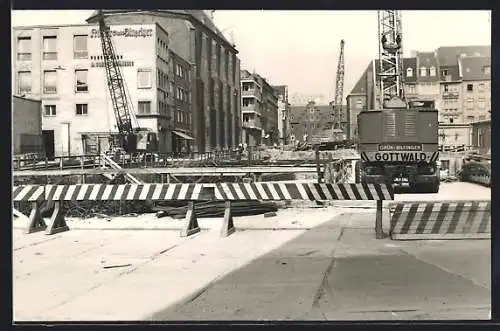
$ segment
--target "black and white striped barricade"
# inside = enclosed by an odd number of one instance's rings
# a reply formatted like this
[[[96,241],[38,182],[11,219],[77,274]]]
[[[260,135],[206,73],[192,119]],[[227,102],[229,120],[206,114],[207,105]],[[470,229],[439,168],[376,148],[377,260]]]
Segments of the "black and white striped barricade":
[[[382,200],[394,200],[394,191],[392,185],[366,184],[337,184],[315,183],[277,182],[258,182],[256,183],[227,183],[205,184],[215,188],[215,200],[226,200],[226,207],[223,226],[221,232],[221,236],[225,237],[234,232],[234,225],[231,210],[231,201],[240,200],[288,201],[293,200],[326,201],[329,200],[376,200],[377,204],[375,226],[376,238],[381,240],[384,236],[382,228]]]
[[[257,183],[160,184],[136,184],[114,185],[97,184],[65,185],[47,185],[42,187],[43,199],[49,203],[54,203],[54,210],[47,233],[51,234],[68,230],[61,206],[63,201],[150,201],[181,200],[188,201],[188,208],[185,227],[181,232],[181,236],[188,236],[200,231],[196,216],[195,207],[195,201],[210,201],[214,200],[225,201],[225,210],[223,226],[221,230],[221,236],[226,237],[235,231],[231,209],[231,201],[240,200],[254,200],[275,201],[298,200],[320,201],[333,200],[377,200],[377,207],[375,227],[377,238],[382,238],[382,200],[393,200],[394,196],[392,186],[373,184],[331,184],[280,182],[261,182]],[[43,221],[38,210],[36,220],[37,224]],[[39,208],[39,204],[35,204],[35,208]]]
[[[446,201],[396,202],[391,204],[391,219],[390,234],[392,239],[397,240],[419,240],[442,239],[487,239],[491,238],[491,200],[468,200],[466,201]]]
[[[29,217],[28,225],[25,231],[27,234],[40,231],[43,231],[47,229],[47,226],[40,213],[40,207],[41,203],[45,200],[45,193],[44,191],[45,187],[40,185],[25,185],[21,186],[14,186],[12,190],[12,202],[29,202],[32,204],[32,208]]]

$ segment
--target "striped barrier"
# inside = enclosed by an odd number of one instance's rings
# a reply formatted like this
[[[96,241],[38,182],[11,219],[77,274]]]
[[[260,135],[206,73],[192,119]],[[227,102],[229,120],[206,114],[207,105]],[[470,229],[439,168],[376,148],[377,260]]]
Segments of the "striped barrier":
[[[132,200],[151,201],[174,200],[203,200],[207,199],[206,195],[209,189],[213,189],[213,196],[207,200],[273,200],[277,201],[292,200],[393,200],[394,194],[391,187],[372,184],[329,184],[276,182],[278,183],[219,183],[213,184],[209,183],[197,184],[133,184],[111,185],[102,184],[60,185],[45,185],[45,200],[79,201],[110,200]]]
[[[43,186],[31,185],[13,188],[13,201],[33,201],[33,208],[27,233],[44,230],[49,234],[69,230],[62,214],[61,202],[66,201],[146,201],[185,200],[190,201],[186,218],[186,228],[181,232],[181,236],[187,236],[199,231],[195,213],[195,201],[204,201],[221,200],[226,201],[226,207],[223,226],[221,234],[224,238],[234,232],[234,227],[231,211],[231,201],[240,200],[270,200],[274,201],[299,200],[319,201],[326,200],[377,200],[376,228],[377,238],[381,232],[382,226],[382,200],[394,200],[394,192],[392,186],[373,184],[333,184],[274,182],[261,182],[257,183],[210,183],[188,184],[133,184],[111,185],[104,184],[58,185],[47,185]],[[55,208],[48,228],[40,216],[39,207],[42,201],[54,203]]]
[[[392,239],[398,240],[431,239],[487,239],[491,237],[491,201],[443,201],[435,202],[406,202],[396,203],[392,205],[391,212],[393,212],[391,219],[390,234]]]

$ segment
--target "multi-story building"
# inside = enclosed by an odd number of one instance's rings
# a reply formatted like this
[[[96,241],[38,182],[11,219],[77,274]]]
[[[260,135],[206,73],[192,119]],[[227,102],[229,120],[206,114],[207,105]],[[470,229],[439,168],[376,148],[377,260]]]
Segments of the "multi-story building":
[[[289,136],[290,134],[289,129],[290,123],[289,118],[290,104],[288,101],[288,86],[284,85],[273,86],[273,87],[277,93],[278,97],[278,122],[279,140],[281,145],[289,144]]]
[[[276,92],[272,86],[262,77],[255,73],[251,73],[246,70],[241,70],[241,98],[242,106],[241,110],[242,114],[242,142],[250,146],[255,146],[263,144],[270,144],[279,143],[278,118],[278,97]]]
[[[461,84],[462,106],[464,116],[463,120],[467,123],[486,120],[490,117],[491,107],[491,57],[481,57],[463,57],[458,60],[460,65],[462,80]]]
[[[440,75],[440,81],[441,103],[438,107],[440,111],[440,121],[444,123],[467,123],[466,109],[464,107],[463,100],[467,98],[463,93],[463,70],[460,59],[466,57],[491,57],[491,46],[455,46],[453,47],[439,47],[436,51],[438,59]]]
[[[320,133],[320,131],[327,129],[333,129],[333,122],[334,120],[331,105],[317,105],[314,101],[310,101],[307,105],[292,105],[290,109],[290,143],[293,144],[297,142],[310,142],[312,137]],[[347,107],[343,106],[343,111],[345,114]]]
[[[149,24],[156,23],[167,32],[169,39],[169,47],[182,58],[187,60],[191,67],[191,91],[192,133],[195,140],[194,150],[199,152],[230,147],[238,144],[240,137],[240,64],[235,47],[223,35],[215,26],[210,17],[202,10],[104,10],[107,22],[115,24],[130,24],[134,23]],[[97,21],[97,12],[86,21],[93,23]]]
[[[170,85],[173,96],[173,107],[171,123],[174,129],[173,131],[172,150],[177,153],[185,151],[190,151],[193,146],[191,145],[192,139],[192,129],[193,119],[191,106],[192,102],[191,83],[191,67],[189,63],[173,52],[169,52],[170,57],[169,59],[172,64],[173,72],[172,74],[173,80]]]
[[[117,132],[116,121],[111,100],[109,95],[98,26],[93,24],[81,25],[17,27],[13,29],[13,73],[13,91],[42,101],[43,113],[42,123],[48,157],[55,155],[73,155],[103,151],[109,147],[109,132]],[[148,128],[157,133],[159,152],[172,152],[172,142],[177,132],[178,123],[172,121],[174,104],[174,92],[179,81],[174,79],[173,59],[179,59],[169,47],[170,42],[168,33],[158,23],[142,24],[111,25],[112,36],[116,55],[129,95],[129,105],[136,118],[135,125]],[[189,98],[183,98],[185,103],[189,103]]]

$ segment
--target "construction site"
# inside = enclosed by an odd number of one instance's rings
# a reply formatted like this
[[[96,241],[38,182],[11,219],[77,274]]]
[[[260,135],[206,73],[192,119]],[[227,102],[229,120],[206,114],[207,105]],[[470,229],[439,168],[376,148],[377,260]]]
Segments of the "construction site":
[[[47,153],[47,141],[40,124],[29,132],[17,132],[21,146],[13,159],[13,182],[14,266],[20,270],[15,315],[22,320],[53,319],[138,319],[159,320],[182,319],[234,319],[326,319],[462,319],[465,309],[456,293],[473,306],[471,317],[485,319],[491,316],[491,303],[486,293],[489,286],[486,244],[491,237],[491,127],[483,122],[467,124],[469,141],[457,147],[446,145],[437,104],[407,97],[404,85],[402,12],[382,9],[377,14],[379,54],[373,93],[374,109],[363,109],[355,117],[356,137],[350,134],[352,115],[344,105],[345,49],[350,40],[340,40],[335,78],[335,96],[323,118],[314,102],[303,107],[305,121],[313,120],[280,144],[264,143],[272,130],[262,131],[262,144],[249,146],[237,137],[246,124],[241,110],[207,114],[223,122],[213,130],[185,120],[185,131],[159,120],[155,124],[135,110],[126,81],[129,77],[113,42],[118,36],[112,24],[121,14],[99,9],[92,17],[100,47],[104,84],[114,125],[108,134],[100,133],[86,153]],[[108,278],[96,270],[96,281],[107,283],[93,292],[81,284],[80,294],[64,294],[67,283],[61,282],[60,293],[46,306],[35,309],[24,276],[44,268],[27,267],[26,261],[34,245],[64,245],[81,242],[68,248],[56,248],[62,255],[54,254],[54,247],[42,253],[55,259],[53,267],[63,271],[62,261],[94,251],[101,255],[99,266],[114,274]],[[165,303],[155,292],[159,285],[151,281],[142,294],[131,294],[125,299],[112,293],[115,279],[125,289],[139,283],[135,270],[144,270],[171,254],[171,260],[162,266],[172,266],[172,281],[186,273],[186,293],[172,287],[159,292],[173,294]],[[415,305],[403,303],[404,297],[392,298],[387,293],[405,285],[390,285],[412,275],[408,270],[397,276],[403,263],[415,273],[429,274],[429,280],[413,279],[422,296]],[[116,240],[137,246],[137,252],[122,253],[123,244],[110,255],[96,249],[99,241],[111,244]],[[346,285],[355,274],[360,278],[357,285],[365,289],[369,299],[363,309],[353,289]],[[266,297],[266,281],[257,275],[257,269],[281,286],[274,298]],[[449,249],[460,250],[463,259],[474,260],[463,247],[477,255],[470,269],[461,261],[449,261]],[[92,305],[103,296],[115,309],[114,313],[99,304],[88,312],[76,309],[85,304]],[[143,304],[133,313],[126,313],[128,298],[139,296]],[[322,274],[343,291],[338,299],[326,286]],[[305,307],[270,308],[284,302],[303,302]],[[214,100],[233,93],[230,86],[217,91]],[[289,286],[295,281],[301,284],[295,299]],[[117,233],[124,229],[142,229],[124,237]],[[358,268],[367,263],[379,271],[365,272]],[[239,280],[247,285],[226,290]],[[461,239],[462,249],[447,239]],[[465,286],[460,278],[469,278],[474,285]],[[71,152],[72,139],[62,144]],[[80,238],[79,234],[94,230],[101,230]],[[48,244],[42,235],[58,239]],[[449,309],[435,308],[441,300]],[[380,309],[374,301],[387,299]],[[382,272],[377,259],[390,271]],[[332,260],[340,261],[339,267],[331,267]],[[145,37],[150,31],[137,27]],[[135,256],[144,248],[146,257]],[[231,264],[222,263],[229,253]],[[157,279],[151,270],[147,279]],[[44,112],[53,110],[44,103]],[[473,267],[482,275],[473,275]],[[70,135],[70,123],[65,128]]]

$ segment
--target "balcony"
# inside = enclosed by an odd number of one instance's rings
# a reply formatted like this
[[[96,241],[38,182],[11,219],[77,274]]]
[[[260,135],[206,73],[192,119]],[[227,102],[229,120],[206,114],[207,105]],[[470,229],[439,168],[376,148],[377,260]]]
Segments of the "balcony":
[[[241,108],[241,112],[244,113],[254,113],[260,115],[262,114],[260,112],[257,106],[256,108],[256,105],[249,105],[247,106],[242,106]]]
[[[443,92],[442,97],[444,99],[459,99],[459,92]]]
[[[245,128],[253,129],[257,129],[261,130],[261,126],[262,127],[260,119],[250,119],[252,120],[244,121],[242,122],[242,126]]]
[[[241,93],[242,97],[250,97],[257,98],[260,102],[261,98],[261,94],[259,90],[254,89],[250,89],[248,90],[242,90]]]

